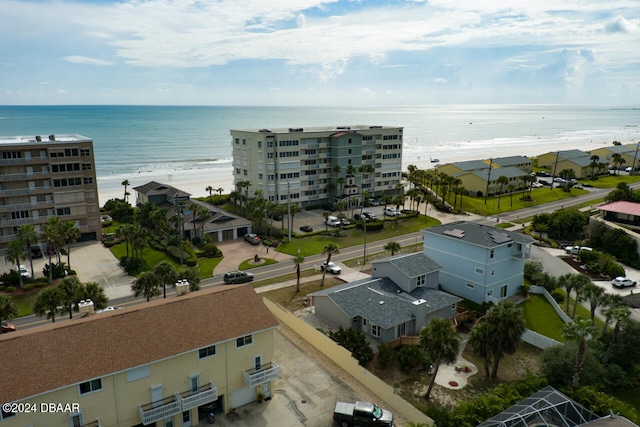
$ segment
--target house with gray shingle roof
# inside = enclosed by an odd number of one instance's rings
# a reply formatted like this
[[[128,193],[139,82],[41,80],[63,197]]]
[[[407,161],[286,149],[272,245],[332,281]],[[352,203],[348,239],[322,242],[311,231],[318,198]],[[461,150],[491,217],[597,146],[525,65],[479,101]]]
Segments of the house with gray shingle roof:
[[[509,156],[489,159],[485,159],[484,162],[489,165],[489,164],[494,168],[513,167],[517,168],[529,173],[532,171],[532,166],[533,162],[528,158],[524,156],[518,155],[513,156]]]
[[[402,336],[417,335],[422,327],[433,318],[451,319],[456,313],[457,305],[461,298],[438,290],[438,273],[440,266],[421,253],[399,255],[372,262],[372,279],[365,279],[312,293],[316,315],[334,325],[361,330],[369,336],[382,343],[387,343]]]
[[[530,258],[532,244],[535,240],[526,234],[504,230],[491,226],[464,221],[458,221],[423,230],[423,253],[441,266],[439,273],[439,283],[442,290],[477,303],[491,302],[496,303],[500,300],[517,294],[522,286],[524,275],[524,262]]]
[[[136,192],[136,204],[140,206],[146,203],[151,203],[162,209],[166,209],[166,218],[174,218],[177,214],[177,203],[181,204],[181,213],[184,223],[184,238],[191,239],[198,237],[208,236],[211,242],[215,243],[240,238],[252,231],[252,222],[249,220],[205,202],[190,199],[190,194],[169,185],[152,181],[148,183],[134,188]]]

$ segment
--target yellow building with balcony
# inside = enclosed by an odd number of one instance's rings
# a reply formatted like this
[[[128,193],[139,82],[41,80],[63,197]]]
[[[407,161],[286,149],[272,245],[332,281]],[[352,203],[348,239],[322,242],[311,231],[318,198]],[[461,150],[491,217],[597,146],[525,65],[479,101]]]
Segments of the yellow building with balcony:
[[[0,417],[0,427],[156,426],[160,427],[195,426],[211,413],[225,412],[256,400],[258,393],[268,399],[271,395],[271,381],[279,377],[279,367],[275,361],[273,333],[279,324],[250,285],[220,287],[167,299],[162,299],[125,308],[1,335],[0,343],[0,403],[13,403],[13,408],[3,407]]]

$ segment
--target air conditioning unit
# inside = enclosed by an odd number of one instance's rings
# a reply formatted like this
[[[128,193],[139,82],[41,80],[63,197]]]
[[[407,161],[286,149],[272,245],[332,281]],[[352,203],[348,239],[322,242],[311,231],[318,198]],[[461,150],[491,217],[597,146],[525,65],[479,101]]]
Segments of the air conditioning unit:
[[[81,316],[85,314],[95,314],[94,307],[94,303],[89,299],[85,300],[81,300],[78,305],[80,317]]]
[[[176,295],[179,296],[189,293],[189,282],[185,279],[183,280],[179,280],[175,285],[176,291]]]

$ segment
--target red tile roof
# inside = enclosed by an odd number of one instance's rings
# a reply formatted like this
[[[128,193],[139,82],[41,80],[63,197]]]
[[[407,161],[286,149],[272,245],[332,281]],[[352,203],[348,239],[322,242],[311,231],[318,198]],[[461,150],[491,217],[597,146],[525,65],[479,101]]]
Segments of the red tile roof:
[[[153,301],[114,311],[0,335],[0,402],[11,402],[58,388],[117,372],[196,349],[278,326],[277,320],[266,307],[250,285],[220,286],[219,287],[186,295]]]
[[[601,210],[606,211],[625,214],[637,216],[640,216],[640,203],[625,201],[618,201],[599,206],[596,208]]]

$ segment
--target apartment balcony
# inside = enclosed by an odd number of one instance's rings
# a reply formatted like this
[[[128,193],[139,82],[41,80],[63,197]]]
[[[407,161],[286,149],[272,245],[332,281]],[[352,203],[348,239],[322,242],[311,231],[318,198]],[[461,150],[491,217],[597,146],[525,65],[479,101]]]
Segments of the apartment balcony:
[[[25,158],[18,158],[16,159],[0,159],[0,166],[8,166],[19,165],[23,165],[27,162]]]
[[[244,383],[251,387],[253,387],[271,381],[271,380],[279,378],[279,367],[275,362],[271,362],[261,366],[259,370],[254,369],[243,371]]]
[[[46,208],[54,206],[53,199],[48,201],[39,201],[35,203],[31,203],[29,202],[16,204],[18,203],[0,205],[0,212],[6,212],[28,210]]]
[[[186,391],[179,394],[179,399],[181,402],[183,412],[196,407],[210,403],[218,399],[218,394],[216,386],[212,382],[200,387],[195,391]]]
[[[176,395],[168,397],[159,401],[153,402],[143,405],[139,405],[139,415],[143,425],[147,425],[164,419],[173,416],[182,412],[181,400],[177,394]]]

